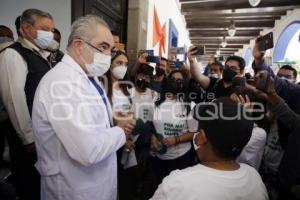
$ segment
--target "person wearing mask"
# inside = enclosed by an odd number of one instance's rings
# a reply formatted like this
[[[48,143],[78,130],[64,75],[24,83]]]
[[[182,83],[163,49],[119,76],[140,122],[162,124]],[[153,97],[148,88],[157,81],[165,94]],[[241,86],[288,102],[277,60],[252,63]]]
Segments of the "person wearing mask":
[[[47,49],[49,52],[50,50],[50,56],[48,58],[49,61],[53,67],[59,62],[61,61],[64,55],[65,54],[61,51],[60,50],[61,34],[58,29],[54,28],[54,32],[53,30],[54,35],[54,39],[52,43]]]
[[[246,114],[244,107],[227,97],[222,97],[210,103],[206,104],[199,104],[194,108],[193,113],[194,118],[198,120],[199,124],[198,132],[194,134],[193,144],[197,154],[197,156],[201,163],[183,170],[177,170],[173,172],[167,177],[163,181],[155,193],[151,200],[168,200],[166,199],[179,200],[185,199],[234,200],[242,199],[245,200],[268,200],[267,192],[259,174],[254,168],[245,164],[238,163],[236,159],[250,139],[253,127],[253,122],[247,119],[247,115],[241,115],[238,119],[236,116],[240,113]],[[221,115],[232,118],[230,120],[226,119]],[[236,128],[232,132],[232,127]]]
[[[134,118],[132,107],[132,101],[127,81],[124,79],[126,75],[128,66],[128,58],[127,54],[122,51],[113,51],[111,60],[111,64],[110,69],[106,72],[104,77],[99,78],[107,90],[107,94],[108,98],[111,103],[113,114],[115,118],[120,120],[124,118],[133,120]],[[133,150],[134,146],[134,142],[132,140],[132,136],[129,136],[126,141],[125,145],[117,152],[118,156],[118,188],[119,196],[120,200],[131,199],[134,192],[134,187],[132,187],[134,177],[133,175],[135,171],[133,167],[137,164],[136,163],[135,154],[128,154]],[[133,162],[126,162],[129,160],[133,160]],[[130,155],[130,159],[128,158]]]
[[[93,15],[87,15],[76,20],[72,25],[67,48],[68,52],[57,66],[47,73],[40,83],[36,92],[33,110],[33,126],[38,156],[37,168],[41,176],[41,200],[89,200],[94,199],[113,200],[117,199],[117,160],[116,151],[125,144],[126,136],[130,134],[135,125],[133,120],[123,119],[113,119],[110,103],[101,84],[96,77],[102,76],[110,69],[111,57],[111,50],[114,45],[112,36],[108,26],[100,17]]]
[[[202,74],[200,68],[197,63],[195,52],[193,52],[194,47],[192,46],[189,51],[188,54],[189,61],[191,66],[191,73],[193,77],[196,81],[200,83],[201,87],[206,91],[206,101],[210,101],[216,98],[227,96],[229,97],[233,92],[234,88],[233,83],[233,78],[236,77],[242,77],[244,73],[245,63],[244,59],[238,56],[229,56],[226,61],[225,63],[225,67],[222,74],[222,79],[220,79],[212,77],[208,77]]]
[[[293,111],[277,93],[273,78],[270,78],[266,85],[265,89],[258,94],[261,95],[268,101],[268,104],[273,115],[284,123],[291,131],[286,149],[279,167],[279,179],[280,183],[278,188],[279,192],[280,199],[287,199],[296,200],[300,199],[300,170],[299,172],[300,160],[300,143],[299,145],[300,140],[299,136],[300,128],[299,124],[300,118],[298,114]],[[268,73],[264,72],[260,72],[255,76],[258,80],[266,77]]]
[[[223,69],[224,68],[222,64],[223,63],[217,62],[213,63],[210,66],[210,70],[209,77],[217,78],[218,79],[222,79]]]
[[[254,123],[254,124],[251,136],[249,141],[245,147],[243,149],[240,155],[238,156],[237,161],[240,163],[248,164],[257,170],[259,170],[264,152],[265,147],[266,143],[267,135],[266,131],[263,128],[259,127],[257,123]],[[247,112],[252,114],[252,118],[260,119],[263,115],[263,113],[259,113],[256,111],[258,115],[257,117],[253,112],[255,108],[254,107],[255,104],[259,104],[259,102],[255,102],[253,95],[250,94],[252,93],[246,92],[236,92],[230,95],[230,99],[244,106]],[[259,105],[263,106],[262,104]]]
[[[277,73],[277,75],[280,79],[281,78],[285,79],[291,82],[292,83],[296,84],[297,80],[297,70],[292,67],[293,66],[287,65],[283,65],[279,70]]]
[[[0,52],[4,49],[12,44],[14,40],[13,32],[7,27],[3,25],[0,25]]]
[[[191,141],[193,136],[194,126],[188,126],[188,118],[190,107],[186,94],[187,90],[188,82],[187,74],[181,70],[173,70],[163,82],[162,85],[162,92],[159,99],[155,103],[153,118],[153,134],[151,140],[151,145],[152,155],[151,164],[153,168],[153,171],[157,180],[156,187],[161,183],[162,179],[168,175],[172,171],[178,169],[183,169],[194,164],[194,159],[191,147]]]
[[[21,17],[21,24],[20,31],[22,35],[16,42],[4,50],[0,55],[0,95],[6,111],[15,131],[7,137],[10,150],[10,155],[12,167],[12,172],[14,175],[16,188],[19,198],[31,200],[39,199],[39,183],[40,177],[34,166],[36,160],[36,156],[31,117],[33,101],[36,89],[43,76],[51,69],[51,64],[46,60],[50,53],[45,50],[52,44],[54,24],[52,16],[48,13],[37,9],[29,9],[24,11]],[[30,184],[27,183],[30,179]]]

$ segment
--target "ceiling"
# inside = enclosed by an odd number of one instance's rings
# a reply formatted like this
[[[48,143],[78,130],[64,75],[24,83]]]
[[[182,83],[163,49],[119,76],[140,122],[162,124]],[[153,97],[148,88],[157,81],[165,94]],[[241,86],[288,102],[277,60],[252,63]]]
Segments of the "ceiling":
[[[250,40],[256,38],[263,29],[268,28],[273,28],[276,20],[287,14],[287,11],[297,8],[300,8],[300,0],[261,0],[260,4],[256,7],[252,7],[247,0],[180,0],[182,13],[185,17],[190,38],[193,45],[204,45],[206,49],[206,54],[203,58],[209,58],[215,55],[218,49],[220,56],[225,56],[232,55],[240,49],[246,44],[249,44]],[[229,37],[228,33],[228,29],[233,22],[236,28],[236,32],[233,37]],[[220,45],[224,40],[224,36],[227,44],[224,48]]]

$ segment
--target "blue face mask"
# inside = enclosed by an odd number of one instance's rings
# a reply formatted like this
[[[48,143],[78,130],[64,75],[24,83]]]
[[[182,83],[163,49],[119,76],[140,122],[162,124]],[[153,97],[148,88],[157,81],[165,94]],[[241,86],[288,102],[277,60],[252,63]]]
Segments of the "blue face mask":
[[[44,49],[46,49],[52,44],[53,40],[54,34],[50,31],[37,30],[37,38],[34,40],[37,45],[41,48]]]
[[[0,37],[0,44],[8,42],[12,42],[13,40],[13,39],[5,36],[4,37]]]

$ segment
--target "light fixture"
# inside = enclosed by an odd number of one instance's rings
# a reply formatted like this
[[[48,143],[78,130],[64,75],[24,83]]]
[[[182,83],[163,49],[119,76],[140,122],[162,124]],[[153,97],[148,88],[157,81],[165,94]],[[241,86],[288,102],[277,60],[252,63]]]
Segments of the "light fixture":
[[[236,32],[236,28],[234,23],[232,20],[230,27],[228,29],[228,33],[230,37],[233,37],[234,36]]]
[[[249,4],[253,7],[254,7],[258,6],[261,1],[262,0],[249,0]]]
[[[224,35],[223,40],[220,45],[224,48],[227,46],[226,37]]]
[[[220,50],[219,49],[216,51],[216,55],[218,55],[219,57],[220,53]]]

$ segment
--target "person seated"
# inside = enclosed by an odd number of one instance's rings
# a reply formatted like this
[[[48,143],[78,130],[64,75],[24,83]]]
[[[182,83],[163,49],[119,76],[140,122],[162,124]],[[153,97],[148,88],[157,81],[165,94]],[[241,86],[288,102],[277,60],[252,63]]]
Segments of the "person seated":
[[[244,107],[227,97],[222,97],[208,104],[198,104],[194,109],[194,118],[199,121],[199,131],[194,134],[193,144],[199,159],[201,163],[189,168],[174,171],[167,177],[163,181],[152,198],[152,200],[162,200],[167,199],[178,200],[187,199],[191,200],[195,199],[224,200],[235,200],[239,199],[248,200],[264,200],[268,199],[266,188],[262,181],[260,176],[256,170],[250,166],[238,163],[236,159],[250,139],[253,128],[253,122],[247,119],[247,115]],[[245,113],[238,116],[238,113]]]

